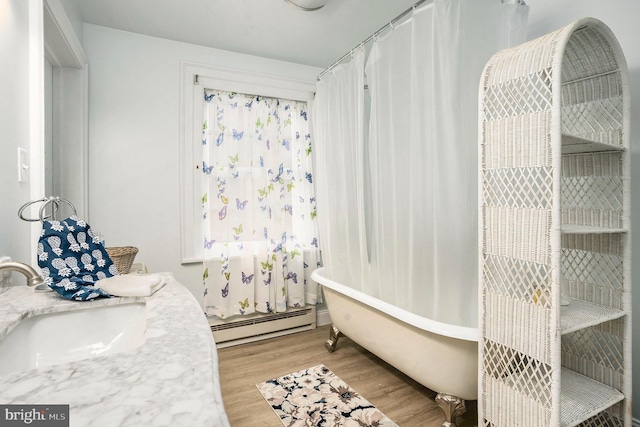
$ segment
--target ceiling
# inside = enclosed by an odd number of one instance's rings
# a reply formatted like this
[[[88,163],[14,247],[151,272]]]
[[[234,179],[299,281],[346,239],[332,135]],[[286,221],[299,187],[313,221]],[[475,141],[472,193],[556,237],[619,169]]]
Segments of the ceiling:
[[[365,39],[414,4],[418,0],[330,0],[326,6],[314,12],[302,11],[282,0],[78,0],[77,4],[84,22],[142,34],[242,53],[324,68],[330,65]]]

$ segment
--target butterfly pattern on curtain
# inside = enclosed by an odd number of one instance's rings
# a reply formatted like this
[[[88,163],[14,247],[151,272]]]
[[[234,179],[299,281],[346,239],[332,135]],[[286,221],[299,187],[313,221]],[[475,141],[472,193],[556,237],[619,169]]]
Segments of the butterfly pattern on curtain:
[[[271,313],[318,302],[318,285],[310,279],[311,272],[321,264],[315,223],[316,209],[313,187],[312,146],[306,102],[278,99],[205,89],[202,147],[202,202],[204,243],[203,274],[205,309],[207,315],[224,318],[256,312]]]

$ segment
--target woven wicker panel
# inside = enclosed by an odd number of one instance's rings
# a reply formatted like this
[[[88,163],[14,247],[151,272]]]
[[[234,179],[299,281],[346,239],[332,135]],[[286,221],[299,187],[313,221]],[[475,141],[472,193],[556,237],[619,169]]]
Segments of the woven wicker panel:
[[[531,380],[525,383],[521,382],[513,383],[505,382],[504,378],[499,379],[489,375],[483,377],[483,388],[491,398],[483,400],[484,419],[491,425],[500,426],[518,426],[525,427],[549,425],[551,414],[550,405],[540,404],[539,399],[546,400],[550,399],[551,384],[546,384],[546,393],[539,389],[544,386]],[[531,393],[543,392],[545,396],[540,396],[536,399],[531,397]],[[518,411],[505,411],[504,408],[518,408]]]
[[[619,176],[582,176],[580,177],[568,177],[563,179],[561,189],[562,207],[567,210],[598,211],[616,211],[614,217],[619,217],[622,209],[622,178]],[[580,191],[579,188],[589,188],[589,192],[586,195],[584,190]],[[592,224],[602,227],[610,226],[602,222],[601,224]],[[529,186],[535,186],[536,182],[532,181]]]
[[[482,265],[485,291],[489,293],[497,294],[526,303],[534,303],[548,310],[551,306],[551,290],[549,285],[551,281],[551,272],[550,267],[542,264],[533,263],[511,258],[487,255]]]
[[[561,186],[562,220],[564,224],[575,224],[601,227],[622,228],[623,206],[623,186],[621,158],[621,153],[593,153],[587,154],[563,156],[562,160],[563,174]]]
[[[562,178],[569,178],[590,176],[601,177],[622,177],[622,163],[621,154],[616,152],[608,152],[606,153],[595,153],[568,155],[562,157]],[[622,193],[621,187],[618,192]]]
[[[608,410],[588,419],[588,420],[578,425],[578,427],[621,427],[625,425],[623,415],[618,412],[615,412]],[[617,403],[616,407],[621,407],[621,405]]]
[[[548,109],[540,112],[517,117],[511,117],[496,121],[488,121],[483,123],[483,140],[482,161],[485,169],[495,169],[525,167],[539,167],[551,165],[551,152],[549,127],[551,122],[551,113]]]
[[[495,387],[508,387],[516,391],[533,404],[547,409],[551,408],[551,367],[533,358],[491,341],[484,340],[485,351],[494,356],[486,358],[483,364],[484,379]],[[494,399],[500,399],[499,395],[492,395]]]
[[[552,191],[551,168],[515,168],[511,169],[486,170],[483,174],[485,189],[483,196],[485,205],[500,207],[514,207],[538,209],[549,209],[551,205]]]
[[[610,72],[618,68],[617,60],[608,40],[604,37],[598,29],[591,27],[584,27],[573,32],[566,45],[562,65],[562,78],[563,82],[568,82]]]
[[[496,85],[511,80],[523,77],[529,74],[539,72],[550,67],[552,63],[555,52],[557,40],[562,30],[553,32],[510,49],[505,49],[497,53],[489,60],[485,74],[485,78],[484,83],[486,87]]]
[[[601,235],[599,239],[594,236],[568,235],[563,237],[563,243],[570,242],[575,244],[571,248],[563,247],[562,266],[562,277],[569,286],[569,293],[572,298],[583,300],[606,306],[623,309],[624,295],[624,279],[623,258],[615,252],[621,239],[618,235]],[[593,240],[605,243],[599,248],[606,250],[602,252],[597,250],[595,246],[580,246],[574,243],[593,242]],[[614,253],[609,253],[608,249],[613,249]]]
[[[566,250],[563,259],[563,279],[569,286],[569,295],[574,298],[616,308],[622,309],[624,292],[623,285],[623,267],[620,258],[609,255],[595,254],[590,252],[573,250]]]
[[[624,248],[626,244],[626,239],[625,235],[619,234],[563,234],[561,242],[563,249],[574,249],[583,250],[596,253],[614,255],[622,257],[624,253]]]
[[[577,331],[563,336],[561,349],[562,361],[563,366],[567,368],[596,380],[619,390],[623,389],[624,362],[623,345],[624,333],[623,320],[617,319],[601,325]]]
[[[562,345],[562,365],[565,367],[620,390],[624,390],[625,373],[624,368],[624,319],[617,319],[606,323],[563,336]],[[606,411],[591,418],[580,425],[585,427],[606,426],[624,426],[625,408],[628,404],[624,401],[612,406]]]
[[[623,146],[623,84],[614,53],[607,42],[598,31],[590,28],[574,32],[566,48],[562,69],[563,86],[562,91],[562,133],[573,135],[618,146]]]
[[[562,209],[562,219],[564,224],[571,224],[602,227],[617,228],[623,228],[622,223],[622,212],[598,209]]]
[[[551,332],[548,326],[550,322],[550,310],[546,309],[541,305],[524,302],[497,294],[485,293],[484,298],[485,311],[492,314],[485,319],[484,326],[484,337],[489,340],[547,364],[551,363],[551,343],[549,339]],[[540,298],[534,294],[535,290],[532,290],[532,299]],[[538,340],[531,340],[532,336],[539,337]]]
[[[484,238],[484,253],[544,264],[550,264],[549,230],[551,225],[551,210],[485,207],[483,214],[486,228]]]
[[[620,73],[607,74],[594,76],[576,81],[571,83],[563,83],[562,88],[562,105],[565,107],[572,107],[572,104],[582,104],[581,107],[585,108],[590,106],[589,102],[595,101],[599,102],[603,102],[610,98],[617,98],[616,103],[622,100],[623,89]],[[571,126],[571,124],[567,117],[563,117],[563,124]],[[603,129],[609,128],[612,125],[608,122]],[[622,117],[622,112],[621,108],[619,116]],[[618,126],[622,127],[621,121]]]
[[[582,177],[580,178],[571,178],[563,180],[563,184],[561,195],[563,199],[563,207],[561,212],[563,224],[569,224],[613,228],[623,228],[623,212],[621,206],[615,205],[622,202],[622,195],[620,191],[621,181],[620,177]],[[589,186],[592,191],[587,196],[576,189],[583,185]]]
[[[618,97],[586,103],[570,105],[563,107],[562,133],[577,136],[588,139],[617,146],[622,146],[623,139],[622,126],[623,117],[622,112],[623,107],[622,96]]]
[[[485,96],[483,113],[486,121],[493,121],[511,117],[511,118],[536,113],[542,111],[549,110],[551,106],[551,76],[549,68],[536,73],[529,74],[517,79],[498,84],[494,86],[490,86],[485,89]]]

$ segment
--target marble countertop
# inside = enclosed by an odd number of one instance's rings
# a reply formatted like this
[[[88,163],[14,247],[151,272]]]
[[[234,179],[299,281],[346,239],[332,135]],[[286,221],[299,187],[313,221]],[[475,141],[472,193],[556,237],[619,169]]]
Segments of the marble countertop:
[[[229,426],[222,402],[216,347],[207,322],[198,303],[189,291],[171,277],[165,286],[150,297],[101,298],[91,302],[65,301],[52,292],[35,293],[33,287],[15,286],[0,295],[0,339],[23,319],[33,315],[123,303],[146,302],[147,325],[145,342],[141,347],[127,352],[12,373],[0,377],[0,404],[70,404],[70,426],[203,426],[222,427]]]

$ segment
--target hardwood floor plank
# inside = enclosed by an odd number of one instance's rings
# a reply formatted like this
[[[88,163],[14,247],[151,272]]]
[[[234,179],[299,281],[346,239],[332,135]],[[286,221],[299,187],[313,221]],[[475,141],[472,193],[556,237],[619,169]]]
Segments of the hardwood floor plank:
[[[323,345],[329,336],[329,325],[314,330],[218,350],[220,362],[221,388],[226,411],[232,427],[282,427],[281,423],[254,384],[324,363],[332,371],[401,427],[440,427],[445,417],[434,401],[436,393],[424,387],[355,343],[346,337],[340,338],[335,353],[329,353]],[[458,419],[458,427],[468,427],[477,426],[476,401],[467,402],[467,413]]]

